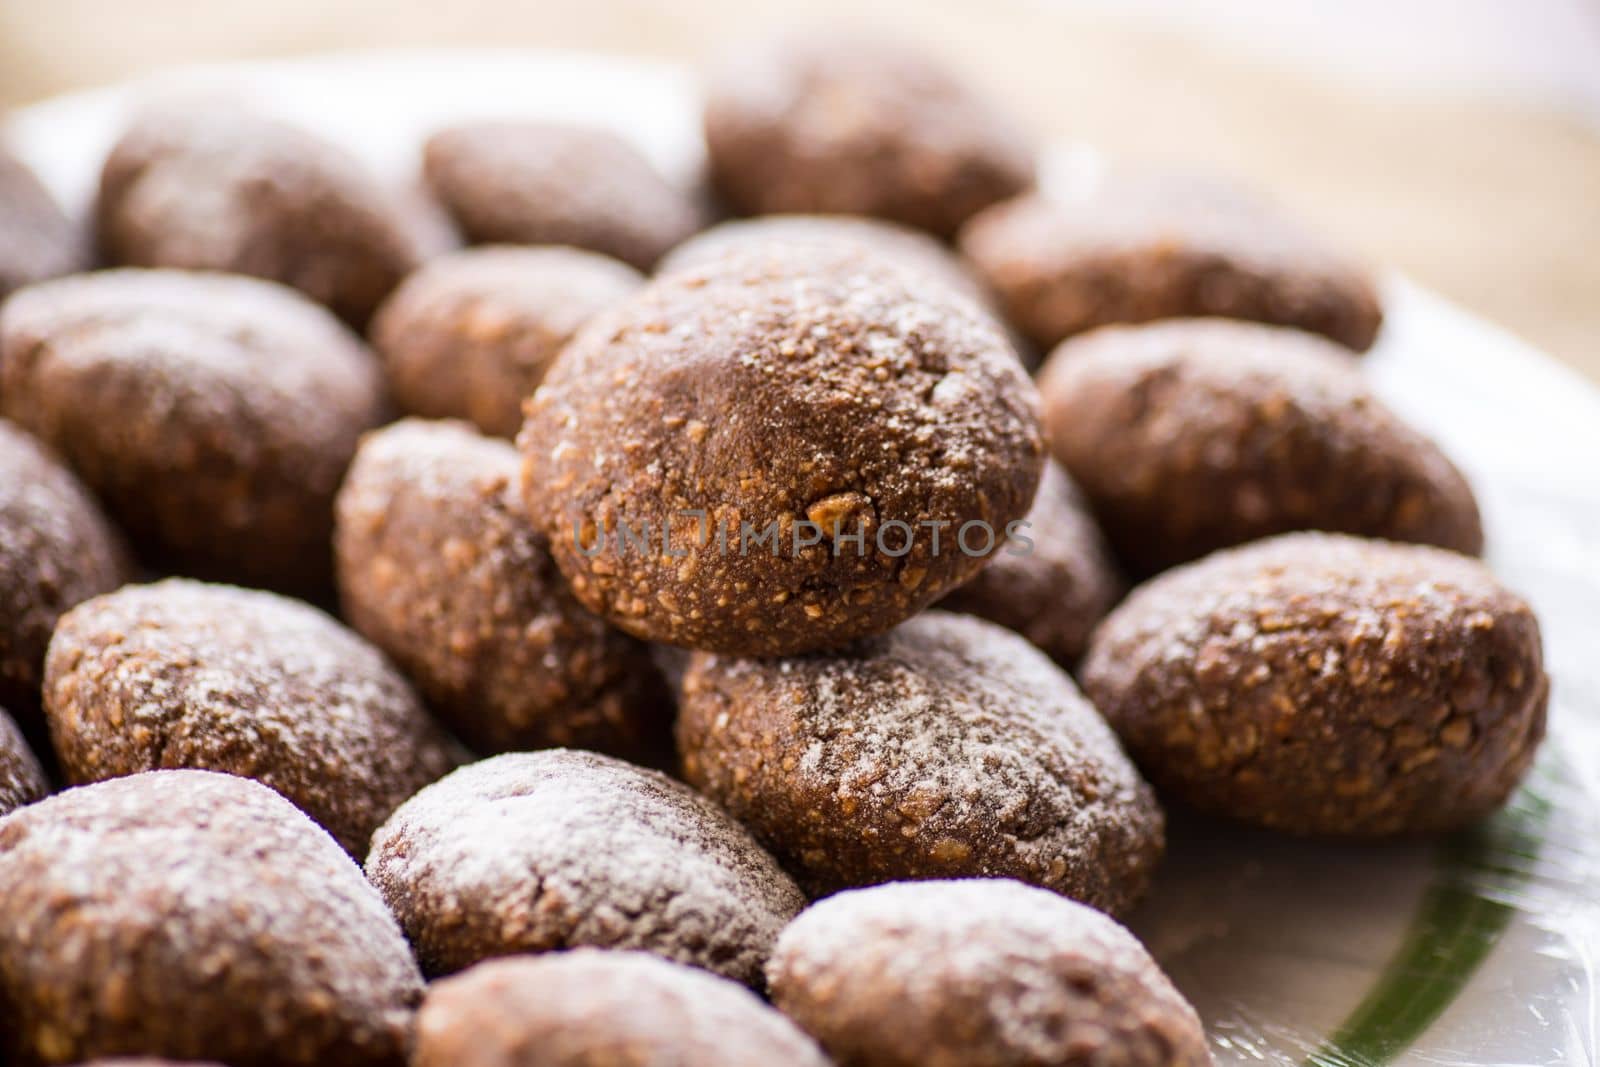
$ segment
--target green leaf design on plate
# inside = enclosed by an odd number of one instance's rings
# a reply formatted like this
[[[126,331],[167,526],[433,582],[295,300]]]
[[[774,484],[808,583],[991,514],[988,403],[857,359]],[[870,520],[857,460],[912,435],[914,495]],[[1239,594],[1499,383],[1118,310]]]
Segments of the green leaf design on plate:
[[[1476,828],[1451,837],[1440,847],[1435,874],[1399,947],[1371,989],[1338,1030],[1304,1061],[1304,1067],[1382,1067],[1415,1042],[1461,992],[1498,940],[1516,910],[1516,891],[1529,879],[1544,839],[1554,805],[1535,781],[1522,789],[1507,808]]]

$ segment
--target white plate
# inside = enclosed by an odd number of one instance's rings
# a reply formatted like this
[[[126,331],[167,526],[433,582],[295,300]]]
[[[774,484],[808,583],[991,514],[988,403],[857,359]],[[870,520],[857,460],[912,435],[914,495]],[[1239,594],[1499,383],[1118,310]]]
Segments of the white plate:
[[[1600,944],[1600,443],[1600,394],[1572,372],[1401,279],[1386,285],[1388,325],[1367,366],[1385,399],[1439,439],[1472,478],[1484,508],[1491,564],[1540,611],[1554,684],[1551,736],[1533,780],[1508,812],[1480,833],[1446,842],[1364,846],[1303,842],[1182,819],[1172,827],[1172,851],[1156,892],[1133,923],[1203,1014],[1219,1064],[1594,1064],[1597,1044],[1595,954]],[[483,116],[557,116],[603,123],[631,137],[671,175],[690,182],[702,162],[693,79],[683,70],[590,56],[531,52],[428,52],[367,54],[189,70],[139,84],[61,98],[24,109],[9,120],[10,140],[66,202],[82,211],[90,195],[101,158],[131,105],[173,92],[229,92],[334,137],[398,180],[414,175],[422,136],[446,121]]]

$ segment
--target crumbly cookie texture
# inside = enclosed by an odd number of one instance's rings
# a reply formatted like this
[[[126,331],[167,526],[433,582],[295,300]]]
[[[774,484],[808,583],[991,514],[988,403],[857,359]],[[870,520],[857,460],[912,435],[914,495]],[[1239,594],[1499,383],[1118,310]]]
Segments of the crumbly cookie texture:
[[[428,973],[454,972],[490,957],[582,947],[642,950],[760,987],[762,968],[779,931],[805,904],[801,891],[744,829],[716,806],[672,778],[597,754],[567,749],[503,755],[461,769],[407,801],[375,835],[366,870],[405,928]]]
[[[422,981],[393,917],[337,844],[274,791],[240,777],[197,771],[157,771],[73,789],[0,819],[0,997],[9,1017],[0,1045],[17,1064],[69,1063],[101,1056],[144,1055],[190,1060],[216,1059],[240,1067],[402,1067],[411,1015],[422,994]]]
[[[1104,325],[1180,317],[1213,316],[1283,325],[1317,333],[1359,352],[1374,344],[1384,316],[1373,276],[1329,247],[1265,198],[1219,182],[1176,175],[1112,172],[1085,194],[1071,199],[1038,192],[999,204],[973,218],[960,235],[960,249],[998,299],[1008,318],[1044,351],[1068,337]]]
[[[0,818],[16,809],[44,798],[50,790],[41,765],[14,722],[4,709],[0,707]]]
[[[163,106],[137,115],[113,148],[103,166],[96,209],[98,240],[106,260],[119,265],[230,272],[268,279],[293,287],[360,330],[393,287],[423,259],[431,243],[419,214],[397,191],[386,188],[343,148],[300,128],[237,106],[209,100]]]
[[[488,962],[432,985],[417,1019],[417,1048],[413,1067],[502,1067],[533,1062],[549,1067],[831,1067],[827,1058],[794,1024],[739,984],[641,952],[582,950]]]
[[[1543,736],[1548,689],[1537,621],[1528,606],[1473,559],[1443,550],[1302,532],[1219,553],[1159,577],[1136,590],[1097,630],[1080,674],[1086,691],[1157,786],[1194,807],[1277,829],[1310,834],[1380,835],[1450,830],[1497,810],[1523,777]]]
[[[522,407],[567,342],[591,316],[629,296],[644,280],[637,271],[609,257],[573,248],[484,247],[460,251],[433,259],[407,278],[381,308],[371,327],[373,345],[383,360],[390,389],[402,410],[427,417],[467,419],[489,434],[511,439],[522,424]]]
[[[84,783],[155,769],[187,767],[226,772],[263,781],[296,804],[358,857],[364,855],[372,832],[404,799],[455,766],[454,746],[425,713],[409,685],[376,649],[314,607],[273,594],[172,578],[152,585],[132,586],[81,604],[63,617],[49,646],[44,699],[56,750],[71,782]]]
[[[0,143],[0,300],[25,285],[90,268],[90,257],[87,241],[30,169]]]
[[[361,433],[385,419],[387,410],[381,368],[362,343],[327,312],[283,286],[246,277],[162,270],[117,270],[59,279],[16,293],[0,310],[0,412],[41,438],[64,458],[153,565],[201,577],[321,596],[331,585],[332,502]]]
[[[994,556],[977,576],[942,599],[937,606],[943,610],[980,616],[1021,634],[1066,669],[1075,664],[1085,650],[1091,630],[1121,597],[1125,585],[1082,495],[1063,468],[1053,462],[1048,464],[1033,506],[1014,538]]]
[[[546,121],[497,121],[468,123],[440,130],[424,147],[424,175],[429,186],[471,242],[524,245],[566,245],[606,254],[642,270],[650,270],[665,252],[694,233],[701,225],[700,210],[686,192],[671,185],[633,145],[606,129]]]
[[[46,447],[8,420],[0,419],[0,706],[10,709],[29,736],[43,740],[40,696],[46,647],[61,613],[87,598],[116,589],[132,575],[126,548],[82,483]]]
[[[768,660],[744,660],[699,653],[684,676],[677,733],[685,777],[752,829],[813,897],[849,887],[896,880],[980,876],[1012,877],[1052,889],[1114,913],[1125,912],[1146,888],[1163,846],[1163,814],[1109,729],[1064,673],[1018,635],[976,618],[927,611],[882,636],[834,653]]]
[[[1317,529],[1437,545],[1475,555],[1484,547],[1480,514],[1471,486],[1435,443],[1403,421],[1378,399],[1347,352],[1311,334],[1256,324],[1215,320],[1177,320],[1143,326],[1108,328],[1065,343],[1053,353],[1040,377],[1046,425],[1055,454],[1085,492],[1115,551],[1136,574],[1148,574],[1217,549],[1279,533]]]
[[[704,117],[711,178],[718,192],[741,214],[759,215],[788,212],[836,213],[877,216],[949,237],[974,213],[1033,186],[1034,150],[1016,124],[933,57],[901,42],[832,31],[824,33],[789,32],[735,46],[711,75]]]
[[[670,751],[670,698],[645,646],[607,625],[572,598],[549,553],[548,544],[530,525],[517,492],[518,456],[511,444],[479,435],[463,424],[410,419],[376,432],[365,439],[337,500],[336,552],[341,604],[349,623],[393,659],[455,734],[480,753],[555,746],[590,748],[651,763],[664,763]]]
[[[777,655],[833,646],[891,627],[973,575],[1032,501],[1045,457],[1034,388],[996,328],[976,306],[928,285],[922,276],[849,249],[785,248],[783,254],[729,255],[704,270],[672,271],[580,331],[534,396],[521,436],[526,504],[578,598],[614,624],[645,639],[735,654]]]
[[[774,1003],[820,1042],[840,1067],[1056,1067],[1061,1064],[1115,1064],[1124,1067],[1207,1067],[1211,1062],[1199,1018],[1135,937],[1110,917],[1061,896],[1001,878],[891,884],[837,894],[810,907],[784,931],[768,970]]]

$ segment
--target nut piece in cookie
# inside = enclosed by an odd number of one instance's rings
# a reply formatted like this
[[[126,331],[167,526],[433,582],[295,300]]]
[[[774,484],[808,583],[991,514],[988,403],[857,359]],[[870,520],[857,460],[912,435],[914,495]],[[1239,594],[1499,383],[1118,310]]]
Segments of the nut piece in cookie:
[[[946,596],[937,606],[946,611],[978,615],[1021,634],[1066,669],[1081,657],[1093,626],[1110,610],[1124,591],[1123,581],[1080,491],[1059,464],[1048,463],[1034,505],[1017,533],[972,580]]]
[[[1034,388],[999,331],[981,310],[878,256],[846,248],[784,246],[723,257],[710,266],[662,275],[626,303],[594,318],[565,351],[530,402],[521,436],[526,504],[577,597],[591,609],[640,638],[734,654],[780,655],[833,646],[887,629],[972,576],[1031,505],[1045,457]]]
[[[503,755],[464,767],[414,796],[375,834],[366,872],[396,913],[429,974],[451,973],[491,957],[585,946],[643,950],[759,987],[762,967],[780,928],[805,905],[799,889],[743,827],[709,801],[670,777],[594,753],[565,749]]]
[[[103,1057],[148,1055],[185,1061],[213,1059],[238,1067],[403,1067],[412,1010],[422,996],[422,981],[401,932],[377,895],[334,841],[276,793],[253,781],[222,774],[182,770],[153,772],[72,789],[0,819],[0,1000],[8,1009],[0,1050],[17,1064],[68,1063]]]
[[[1177,320],[1143,326],[1106,328],[1065,343],[1053,353],[1039,379],[1051,447],[1086,495],[1113,549],[1134,573],[1147,574],[1234,544],[1295,530],[1318,529],[1441,546],[1476,555],[1482,549],[1483,533],[1475,497],[1464,477],[1432,441],[1400,419],[1373,394],[1354,359],[1332,343],[1299,331],[1225,320]]]
[[[1010,320],[1043,351],[1070,336],[1107,324],[1145,322],[1164,318],[1210,316],[1259,321],[1318,333],[1354,350],[1370,348],[1382,323],[1382,309],[1374,279],[1285,215],[1272,201],[1219,182],[1168,175],[1112,173],[1078,197],[1033,194],[1000,204],[975,217],[960,235],[960,249],[994,293]]]
[[[974,213],[1030,188],[1034,179],[1033,147],[1011,120],[935,58],[905,42],[829,31],[793,31],[736,45],[710,75],[704,121],[711,177],[718,191],[739,214],[829,213],[877,216],[949,238]]]
[[[84,237],[26,164],[0,144],[0,301],[23,286],[88,268],[90,258]]]
[[[1301,532],[1225,551],[1155,578],[1134,591],[1098,628],[1080,672],[1085,689],[1157,787],[1196,808],[1295,833],[1369,836],[1450,830],[1469,824],[1499,808],[1522,778],[1543,736],[1548,690],[1537,620],[1525,602],[1502,586],[1479,561],[1446,550]]]
[[[245,277],[177,271],[117,270],[54,280],[18,292],[0,310],[0,411],[50,445],[100,499],[151,564],[183,574],[320,596],[330,587],[333,498],[362,432],[383,420],[386,408],[380,365],[358,339],[326,311],[281,285]]]
[[[600,128],[555,122],[525,120],[476,122],[449,127],[431,136],[424,149],[424,179],[470,242],[479,244],[566,245],[602,253],[646,271],[668,251],[700,227],[700,210],[688,194],[669,183],[635,147],[616,134]]]
[[[344,149],[305,130],[218,100],[162,106],[137,116],[113,148],[103,167],[96,211],[99,244],[112,264],[231,272],[273,280],[298,289],[357,328],[363,328],[376,307],[428,251],[430,242],[417,213],[398,192],[384,186]]]
[[[460,251],[433,259],[407,278],[378,312],[371,329],[373,345],[384,362],[389,385],[398,405],[410,413],[438,418],[461,418],[471,421],[485,433],[511,438],[522,424],[522,403],[531,395],[562,348],[591,316],[625,298],[643,283],[643,277],[623,263],[595,253],[564,247],[525,248],[490,247]]]
[[[433,983],[417,1017],[415,1067],[501,1067],[536,1063],[541,1067],[829,1067],[829,1061],[795,1025],[740,985],[645,953],[582,949],[482,963],[463,974]]]
[[[531,527],[517,492],[518,457],[511,444],[479,435],[461,423],[404,420],[366,437],[337,500],[336,552],[341,605],[346,619],[410,675],[430,705],[462,740],[482,753],[556,746],[591,748],[654,763],[670,752],[670,699],[646,647],[591,614],[570,595],[543,540]]]
[[[123,541],[77,478],[46,447],[5,419],[0,419],[0,706],[11,710],[30,738],[41,745],[46,741],[39,712],[44,658],[49,639],[62,612],[87,598],[116,589],[132,575]]]
[[[56,749],[69,781],[82,784],[154,769],[185,767],[225,772],[263,781],[296,804],[356,855],[364,855],[371,833],[404,799],[454,766],[453,745],[425,713],[409,685],[376,649],[317,609],[274,594],[172,578],[152,585],[132,586],[82,603],[62,617],[46,660],[45,707]]]
[[[1020,636],[977,618],[931,611],[885,634],[834,653],[770,660],[742,660],[697,653],[683,681],[677,736],[686,779],[751,828],[812,896],[878,882],[987,875],[1011,877],[1048,888],[1114,913],[1124,912],[1143,894],[1163,847],[1163,817],[1150,790],[1124,754],[1111,731],[1064,673]]]
[[[840,893],[812,906],[784,930],[768,970],[775,1005],[821,1043],[840,1067],[1056,1067],[1063,1064],[1115,1064],[1121,1067],[1209,1067],[1211,1060],[1199,1018],[1137,939],[1111,917],[1060,896],[1002,878],[892,884]]]

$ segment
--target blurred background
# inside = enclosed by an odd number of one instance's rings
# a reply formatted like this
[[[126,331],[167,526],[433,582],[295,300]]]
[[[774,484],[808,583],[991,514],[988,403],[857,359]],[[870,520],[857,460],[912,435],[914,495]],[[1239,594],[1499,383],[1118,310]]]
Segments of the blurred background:
[[[1242,176],[1266,188],[1341,242],[1380,264],[1402,271],[1600,380],[1600,0],[984,0],[813,1],[804,5],[762,0],[358,0],[0,0],[0,108],[126,78],[168,65],[351,49],[482,46],[578,48],[695,62],[728,40],[777,21],[863,17],[934,46],[1022,113],[1046,136],[1086,141],[1125,159],[1196,166]]]

